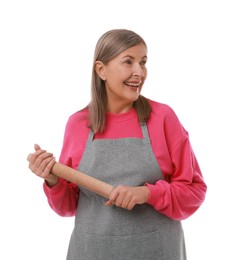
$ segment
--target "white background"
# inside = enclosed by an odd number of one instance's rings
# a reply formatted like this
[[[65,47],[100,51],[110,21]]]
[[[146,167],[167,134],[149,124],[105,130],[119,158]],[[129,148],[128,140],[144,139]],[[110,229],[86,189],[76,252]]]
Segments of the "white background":
[[[241,162],[242,128],[241,124],[242,48],[242,9],[239,1],[230,0],[178,1],[112,0],[66,1],[44,0],[40,1],[28,0],[19,1],[3,0],[0,4],[0,145],[1,174],[0,203],[1,207],[0,232],[1,243],[0,258],[5,259],[47,260],[51,259],[64,260],[72,230],[74,218],[63,218],[57,215],[50,209],[42,189],[42,181],[29,171],[26,156],[33,151],[33,144],[37,143],[54,154],[58,158],[61,149],[65,125],[69,116],[89,102],[91,67],[94,48],[97,40],[106,30],[117,28],[125,28],[137,31],[148,43],[148,77],[142,94],[157,101],[169,104],[175,111],[188,132],[208,187],[207,197],[201,208],[191,217],[183,222],[189,260],[242,259],[241,244],[241,198]]]

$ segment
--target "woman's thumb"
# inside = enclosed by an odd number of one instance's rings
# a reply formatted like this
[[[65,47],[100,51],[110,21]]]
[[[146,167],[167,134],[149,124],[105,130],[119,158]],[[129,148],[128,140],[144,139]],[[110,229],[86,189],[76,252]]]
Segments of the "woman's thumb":
[[[38,144],[34,144],[34,147],[35,151],[40,150],[41,149],[39,145]]]

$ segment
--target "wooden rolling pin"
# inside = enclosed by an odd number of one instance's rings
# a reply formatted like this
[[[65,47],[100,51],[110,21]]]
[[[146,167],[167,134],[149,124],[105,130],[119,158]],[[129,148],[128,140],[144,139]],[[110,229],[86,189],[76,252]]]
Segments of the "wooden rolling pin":
[[[58,162],[55,162],[55,163],[50,172],[58,177],[59,177],[76,184],[81,186],[106,198],[109,198],[109,193],[110,195],[112,188],[113,190],[113,186],[109,184],[90,176],[84,173],[69,167],[65,165]],[[27,159],[29,161],[32,155],[30,153]]]
[[[113,186],[107,183],[97,179],[77,170],[71,168],[63,164],[56,162],[52,168],[51,173],[59,177],[76,184],[81,186],[106,198],[109,198],[109,193],[110,195],[112,188],[113,190]]]

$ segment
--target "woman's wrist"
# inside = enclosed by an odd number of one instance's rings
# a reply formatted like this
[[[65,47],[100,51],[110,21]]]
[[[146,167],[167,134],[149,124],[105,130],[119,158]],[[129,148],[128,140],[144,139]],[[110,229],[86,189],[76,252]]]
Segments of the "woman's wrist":
[[[58,177],[52,174],[51,174],[47,177],[49,178],[45,178],[45,183],[46,181],[47,186],[51,187],[55,186],[58,182]]]

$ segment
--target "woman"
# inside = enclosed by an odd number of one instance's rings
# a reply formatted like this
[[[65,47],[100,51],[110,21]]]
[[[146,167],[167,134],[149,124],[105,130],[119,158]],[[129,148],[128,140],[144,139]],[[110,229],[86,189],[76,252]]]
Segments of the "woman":
[[[207,188],[189,140],[188,134],[181,124],[174,111],[167,105],[147,99],[140,94],[147,75],[146,63],[147,59],[147,47],[145,41],[137,34],[131,30],[116,29],[107,32],[101,36],[96,46],[92,72],[91,101],[87,107],[71,115],[67,123],[61,155],[59,161],[68,166],[77,169],[114,186],[108,200],[92,192],[51,174],[51,169],[55,162],[53,155],[35,145],[35,151],[30,157],[29,167],[34,173],[44,179],[44,190],[51,208],[58,214],[62,216],[75,216],[75,226],[71,237],[67,256],[67,260],[82,259],[100,259],[104,260],[115,259],[129,260],[152,259],[175,260],[186,259],[185,243],[181,220],[188,218],[200,207],[204,200]]]

